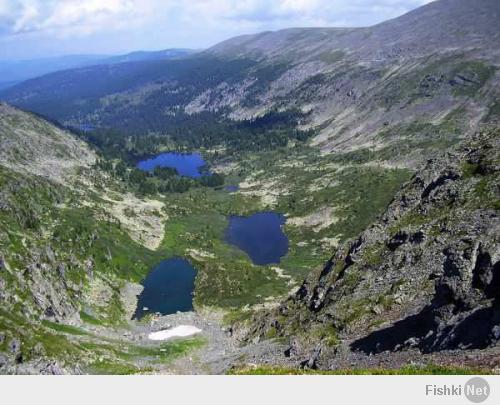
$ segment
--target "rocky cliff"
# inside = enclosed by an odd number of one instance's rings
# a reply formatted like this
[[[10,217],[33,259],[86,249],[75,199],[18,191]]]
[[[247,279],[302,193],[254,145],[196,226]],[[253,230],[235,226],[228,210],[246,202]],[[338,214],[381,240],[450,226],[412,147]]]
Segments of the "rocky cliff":
[[[341,347],[355,353],[375,354],[412,350],[427,353],[458,349],[464,350],[483,349],[497,345],[500,338],[500,223],[498,216],[500,205],[500,133],[497,128],[482,131],[456,149],[428,161],[396,196],[383,216],[358,237],[342,245],[324,267],[312,272],[296,292],[276,310],[257,317],[249,336],[261,338],[276,336],[290,337],[291,346],[285,353],[314,367],[328,367],[333,364]]]

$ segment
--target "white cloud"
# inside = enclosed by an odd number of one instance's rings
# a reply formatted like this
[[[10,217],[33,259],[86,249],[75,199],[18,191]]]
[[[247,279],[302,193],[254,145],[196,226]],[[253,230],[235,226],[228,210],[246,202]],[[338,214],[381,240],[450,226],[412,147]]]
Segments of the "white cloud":
[[[52,51],[55,42],[67,41],[66,48],[70,47],[73,39],[76,52],[88,50],[89,45],[77,42],[86,38],[99,43],[100,49],[106,52],[120,49],[126,46],[140,48],[160,48],[168,46],[179,46],[202,47],[234,35],[295,26],[357,26],[370,25],[401,14],[426,3],[431,0],[0,0],[0,42],[7,54],[9,43],[14,53],[23,51],[13,48],[29,43],[32,49],[38,43],[41,51],[50,45]]]
[[[399,13],[429,2],[430,0],[256,0],[189,0],[185,1],[163,0],[0,0],[0,20],[12,33],[64,29],[69,33],[73,30],[78,31],[82,26],[88,28],[90,32],[101,30],[105,31],[116,28],[121,28],[131,23],[145,24],[157,21],[159,17],[168,18],[168,12],[176,10],[175,17],[181,20],[201,23],[218,24],[222,22],[247,23],[256,24],[270,22],[288,21],[300,25],[314,21],[327,21],[349,20],[352,25],[358,25],[359,16],[374,11],[392,14]]]
[[[0,22],[4,25],[3,29],[13,34],[17,34],[36,31],[53,31],[62,30],[69,34],[74,33],[80,33],[83,28],[89,33],[100,31],[107,31],[125,26],[136,21],[136,17],[143,18],[143,10],[149,10],[148,4],[151,1],[125,0],[0,0]],[[145,3],[147,7],[142,7],[140,3]]]

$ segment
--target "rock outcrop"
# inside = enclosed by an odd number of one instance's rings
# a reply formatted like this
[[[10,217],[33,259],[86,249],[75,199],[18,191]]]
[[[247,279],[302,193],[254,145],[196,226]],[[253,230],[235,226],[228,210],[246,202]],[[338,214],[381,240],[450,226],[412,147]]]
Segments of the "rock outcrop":
[[[344,244],[323,268],[314,271],[295,293],[275,311],[257,316],[250,332],[250,337],[289,336],[293,345],[288,352],[302,353],[309,364],[327,366],[332,360],[340,342],[348,343],[351,351],[369,354],[417,349],[425,353],[457,349],[481,349],[496,345],[500,338],[500,221],[497,213],[500,208],[500,131],[496,129],[485,129],[457,149],[428,161],[396,196],[383,216],[357,238]]]

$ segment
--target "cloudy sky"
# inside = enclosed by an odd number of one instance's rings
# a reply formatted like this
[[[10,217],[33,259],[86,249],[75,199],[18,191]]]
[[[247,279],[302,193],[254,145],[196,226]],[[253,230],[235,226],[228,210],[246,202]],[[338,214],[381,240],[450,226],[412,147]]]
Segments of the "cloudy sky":
[[[236,35],[289,27],[320,26],[367,26],[395,17],[431,1],[429,0],[0,0],[0,59],[21,59],[70,54],[118,54],[140,49],[151,50],[177,47],[204,48]]]

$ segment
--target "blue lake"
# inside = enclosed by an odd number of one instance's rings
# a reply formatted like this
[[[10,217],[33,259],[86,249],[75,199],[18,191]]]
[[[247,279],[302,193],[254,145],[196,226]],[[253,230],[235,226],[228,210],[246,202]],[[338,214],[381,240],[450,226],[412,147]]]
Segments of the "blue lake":
[[[235,216],[229,217],[229,224],[225,233],[225,241],[236,246],[248,254],[253,263],[257,265],[278,264],[282,256],[287,253],[289,245],[288,239],[284,233],[282,228],[286,221],[285,217],[281,214],[270,212],[261,212],[247,217]]]
[[[140,319],[147,314],[159,312],[163,315],[175,313],[178,311],[184,312],[193,310],[193,299],[194,283],[196,275],[196,270],[187,260],[180,258],[172,258],[161,262],[146,276],[142,283],[144,289],[139,296],[136,311],[133,318]]]
[[[180,153],[169,152],[165,153],[162,153],[154,157],[139,161],[137,165],[138,168],[145,171],[151,171],[158,167],[164,167],[175,168],[181,176],[185,176],[193,178],[198,178],[204,174],[199,170],[206,165],[206,163],[202,156],[198,153]]]

